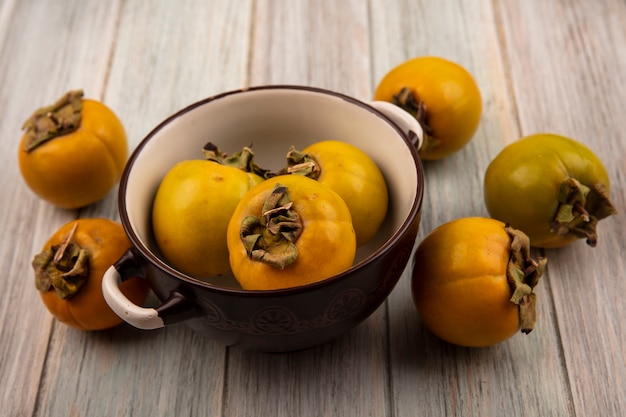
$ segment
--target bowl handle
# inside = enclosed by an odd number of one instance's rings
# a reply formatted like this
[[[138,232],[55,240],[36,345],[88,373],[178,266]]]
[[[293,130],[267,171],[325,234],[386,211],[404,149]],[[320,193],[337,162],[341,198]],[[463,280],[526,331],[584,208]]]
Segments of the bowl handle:
[[[157,308],[142,307],[135,304],[124,295],[118,286],[125,280],[137,276],[142,276],[143,272],[136,259],[131,248],[113,265],[106,270],[102,282],[102,289],[103,295],[108,305],[118,316],[131,325],[137,328],[147,330],[155,329],[201,316],[203,312],[185,295],[179,291],[171,291],[169,297]]]
[[[416,149],[419,151],[423,143],[424,132],[422,127],[415,117],[414,117],[409,113],[398,106],[386,101],[377,101],[379,100],[368,103],[373,107],[382,113],[390,119],[403,131],[408,135],[409,139]]]

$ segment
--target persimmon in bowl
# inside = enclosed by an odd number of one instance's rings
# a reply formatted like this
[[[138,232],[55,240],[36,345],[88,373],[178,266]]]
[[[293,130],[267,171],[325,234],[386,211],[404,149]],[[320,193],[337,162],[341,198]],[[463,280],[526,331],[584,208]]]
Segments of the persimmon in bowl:
[[[405,271],[414,248],[419,225],[424,185],[424,176],[416,145],[421,135],[420,126],[400,110],[376,103],[367,103],[336,92],[304,86],[276,85],[227,92],[192,104],[169,117],[151,131],[132,153],[122,176],[119,192],[119,210],[121,220],[132,246],[107,272],[103,281],[103,292],[108,303],[118,315],[135,327],[152,330],[180,322],[225,345],[266,352],[280,352],[304,349],[335,339],[352,329],[379,308]],[[285,151],[292,146],[301,149],[322,140],[338,140],[354,145],[371,157],[383,174],[388,190],[388,208],[384,221],[373,238],[357,248],[353,264],[347,269],[321,281],[287,288],[268,290],[244,290],[230,274],[199,277],[182,272],[166,261],[155,240],[151,216],[155,194],[166,173],[181,161],[198,157],[198,152],[209,140],[221,149],[231,151],[252,145],[256,162],[264,167],[278,171],[284,163]],[[119,283],[134,276],[144,277],[159,300],[158,306],[138,306],[126,299],[119,290]]]

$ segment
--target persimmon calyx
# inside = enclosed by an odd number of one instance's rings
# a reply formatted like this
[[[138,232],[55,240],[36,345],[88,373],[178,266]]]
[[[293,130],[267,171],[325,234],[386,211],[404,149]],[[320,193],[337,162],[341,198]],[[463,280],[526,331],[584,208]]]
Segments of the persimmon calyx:
[[[505,230],[511,239],[509,261],[507,267],[507,279],[512,291],[510,302],[519,305],[520,327],[522,332],[526,334],[530,333],[533,329],[536,321],[536,296],[534,290],[544,272],[547,265],[547,258],[543,257],[539,257],[537,261],[532,259],[530,253],[530,240],[527,235],[520,231],[512,228],[507,223]]]
[[[321,174],[321,167],[317,160],[310,154],[297,151],[295,147],[292,145],[286,156],[287,164],[286,172],[289,174],[293,174],[305,176],[315,180],[317,180]]]
[[[26,138],[24,144],[24,151],[30,152],[45,142],[53,139],[57,137],[69,134],[77,130],[80,126],[82,115],[82,104],[83,90],[75,90],[68,92],[56,102],[53,104],[36,110],[24,123],[22,127],[25,132]]]
[[[240,237],[248,255],[251,260],[263,262],[281,270],[294,262],[298,256],[298,249],[295,243],[302,232],[303,226],[301,218],[293,208],[293,203],[289,196],[287,187],[277,184],[264,203],[261,216],[247,216],[242,221],[240,232]]]
[[[584,185],[574,178],[569,177],[561,183],[558,197],[559,205],[551,226],[551,231],[559,235],[572,234],[580,238],[585,238],[588,246],[595,247],[597,243],[597,233],[596,229],[598,221],[617,212],[610,201],[606,190],[602,184],[595,184],[591,186]]]
[[[261,168],[254,160],[254,153],[250,147],[244,147],[238,152],[230,156],[219,149],[216,145],[211,142],[209,142],[201,149],[205,159],[211,161],[218,163],[221,165],[233,167],[248,173],[252,173],[258,175],[263,178],[266,179],[276,175],[269,170]]]
[[[89,277],[89,254],[87,250],[82,248],[72,241],[77,226],[76,224],[59,245],[54,245],[38,254],[34,258],[32,262],[32,266],[35,272],[35,286],[41,292],[45,292],[54,290],[61,299],[67,299],[76,294]]]
[[[412,89],[408,87],[403,87],[397,94],[393,95],[393,103],[409,113],[420,123],[424,133],[424,137],[421,151],[428,153],[431,150],[437,147],[442,142],[433,136],[432,137],[433,131],[428,122],[428,115],[427,108],[424,102],[418,98],[416,96]]]

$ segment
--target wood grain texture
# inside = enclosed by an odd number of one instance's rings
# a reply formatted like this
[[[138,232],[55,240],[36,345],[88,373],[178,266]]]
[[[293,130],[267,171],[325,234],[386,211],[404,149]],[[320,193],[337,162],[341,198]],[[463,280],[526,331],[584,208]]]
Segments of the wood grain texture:
[[[580,242],[563,249],[551,251],[550,280],[576,415],[621,415],[626,409],[626,326],[624,322],[625,304],[621,294],[626,293],[626,282],[623,278],[625,262],[619,251],[626,244],[625,195],[626,142],[621,120],[626,98],[624,42],[626,35],[624,20],[626,8],[625,2],[606,0],[591,4],[585,1],[559,2],[532,1],[516,4],[501,1],[502,25],[505,36],[505,47],[523,134],[545,131],[567,135],[587,145],[604,161],[612,183],[612,200],[619,213],[599,223],[599,243],[593,250]]]
[[[624,258],[617,249],[626,246],[626,151],[622,115],[626,102],[626,4],[621,0],[524,1],[328,0],[230,0],[134,1],[64,0],[60,2],[0,0],[0,243],[4,287],[0,297],[0,415],[15,416],[366,416],[622,416],[626,407],[626,328]],[[38,107],[51,102],[67,90],[82,87],[87,96],[102,100],[124,121],[131,151],[165,117],[197,100],[228,90],[263,84],[303,84],[335,90],[368,101],[381,76],[400,62],[418,55],[438,55],[460,63],[475,77],[483,96],[483,117],[474,138],[464,149],[442,161],[425,163],[426,191],[418,241],[438,225],[458,217],[487,215],[481,195],[485,168],[503,147],[527,134],[545,130],[568,135],[588,145],[604,161],[612,183],[612,199],[620,214],[601,221],[599,245],[592,250],[582,242],[548,252],[549,269],[538,289],[540,317],[534,332],[486,349],[461,349],[438,340],[425,329],[411,301],[409,269],[386,303],[367,320],[342,338],[312,349],[284,354],[259,354],[223,347],[180,325],[154,331],[140,331],[125,325],[103,332],[83,333],[52,320],[34,289],[30,260],[54,230],[75,217],[118,218],[116,189],[98,203],[77,211],[59,210],[37,199],[21,180],[16,155],[22,122]]]
[[[1,412],[11,416],[31,415],[35,406],[40,378],[46,357],[52,322],[35,290],[30,262],[34,253],[39,251],[50,234],[62,224],[74,218],[76,213],[55,209],[37,199],[26,187],[21,179],[17,165],[17,147],[21,134],[21,124],[37,107],[54,101],[66,91],[77,86],[82,86],[88,91],[97,90],[103,81],[91,79],[90,74],[104,68],[108,49],[111,43],[111,21],[108,17],[115,3],[101,3],[67,2],[67,6],[82,17],[77,19],[60,8],[40,2],[8,2],[2,3],[2,41],[0,64],[0,164],[3,171],[0,183],[0,219],[3,231],[0,237],[1,264],[4,274],[0,306],[0,320],[3,324],[0,330],[0,374],[3,388],[0,393]],[[85,39],[74,35],[90,29],[100,33]]]
[[[545,279],[537,291],[540,299],[539,318],[535,331],[526,337],[520,334],[502,344],[484,349],[467,349],[450,346],[438,340],[425,330],[417,314],[410,295],[410,275],[407,275],[391,295],[388,303],[390,307],[391,361],[392,384],[394,395],[394,416],[412,416],[417,409],[424,408],[423,415],[438,416],[456,415],[473,416],[500,416],[514,409],[522,415],[558,416],[573,415],[567,384],[566,370],[561,360],[557,326],[551,306],[551,295]],[[404,60],[423,55],[435,55],[460,63],[473,75],[482,94],[483,112],[480,125],[471,142],[459,152],[443,160],[425,163],[426,189],[419,240],[438,225],[460,217],[475,216],[488,216],[482,198],[482,182],[487,165],[506,143],[513,142],[519,135],[515,106],[511,104],[508,75],[503,64],[493,8],[490,1],[471,2],[455,1],[429,3],[427,7],[419,2],[403,1],[392,3],[372,2],[372,32],[384,34],[383,38],[373,37],[374,71],[376,79],[381,79],[387,71]],[[546,368],[552,370],[548,376],[543,373]],[[388,45],[402,45],[396,49]]]
[[[309,85],[334,90],[364,100],[369,100],[371,96],[368,18],[367,4],[363,1],[353,0],[339,2],[328,0],[312,2],[299,0],[286,3],[278,0],[258,0],[255,5],[256,15],[251,53],[251,84],[294,84]]]

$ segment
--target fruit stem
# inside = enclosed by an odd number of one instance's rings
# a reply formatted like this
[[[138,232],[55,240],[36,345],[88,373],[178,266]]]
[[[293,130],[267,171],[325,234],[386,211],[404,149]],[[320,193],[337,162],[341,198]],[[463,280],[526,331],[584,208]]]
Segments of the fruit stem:
[[[533,330],[536,319],[536,296],[534,290],[545,270],[547,263],[547,258],[542,255],[536,261],[531,258],[530,253],[530,240],[527,235],[520,231],[512,228],[507,223],[505,230],[511,239],[511,253],[507,268],[507,278],[512,291],[511,302],[519,306],[520,326],[522,333],[527,334]]]
[[[397,94],[393,95],[393,103],[414,116],[416,120],[420,123],[424,133],[423,143],[420,151],[426,153],[437,147],[442,142],[433,136],[432,137],[433,131],[428,122],[428,112],[424,101],[420,100],[416,96],[410,87],[403,87]]]
[[[89,277],[89,254],[87,250],[83,249],[72,241],[76,231],[77,222],[59,245],[53,245],[35,256],[32,262],[32,266],[35,272],[35,285],[38,290],[42,292],[46,292],[54,289],[59,297],[66,300],[76,294]]]
[[[574,178],[566,178],[561,184],[558,197],[559,205],[551,226],[551,231],[559,235],[566,235],[571,234],[581,238],[585,238],[588,245],[595,248],[597,242],[597,223],[602,219],[616,213],[616,210],[609,199],[607,191],[603,185],[598,183],[591,186],[584,185]]]
[[[25,132],[26,138],[24,144],[24,151],[30,152],[45,142],[60,136],[66,135],[75,131],[79,128],[82,115],[82,104],[83,90],[75,90],[67,93],[53,104],[36,110],[24,123],[22,127]]]
[[[277,184],[264,203],[260,217],[248,216],[241,221],[240,237],[246,249],[248,257],[252,260],[263,262],[281,270],[294,262],[298,255],[298,250],[295,244],[303,229],[301,218],[293,208],[293,203],[289,196],[287,187]]]

